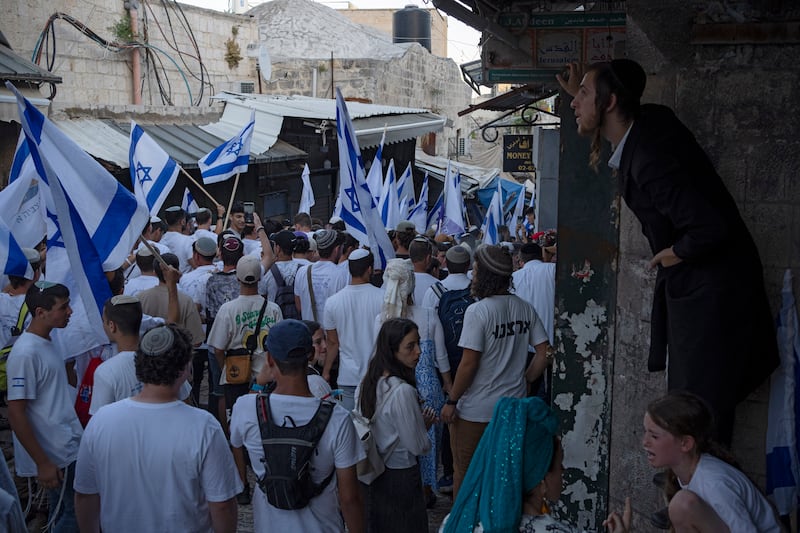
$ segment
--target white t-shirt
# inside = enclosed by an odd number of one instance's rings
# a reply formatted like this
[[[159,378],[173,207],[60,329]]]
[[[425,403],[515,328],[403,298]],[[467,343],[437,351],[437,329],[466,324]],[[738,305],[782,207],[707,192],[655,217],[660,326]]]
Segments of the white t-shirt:
[[[197,228],[191,237],[195,243],[200,237],[205,237],[209,238],[215,242],[217,242],[219,236],[211,230],[202,228]]]
[[[742,472],[721,460],[708,454],[702,454],[689,484],[681,487],[695,493],[717,512],[719,516],[733,533],[780,533],[782,530],[778,524],[772,508],[764,496]]]
[[[74,409],[74,394],[70,393],[63,357],[56,351],[52,342],[32,333],[23,332],[14,344],[7,362],[8,388],[8,400],[27,400],[26,415],[38,442],[52,462],[59,468],[63,468],[75,461],[83,430]],[[21,477],[35,477],[38,472],[35,462],[13,434],[16,474]]]
[[[531,305],[514,295],[494,295],[471,304],[465,311],[462,333],[459,342],[460,347],[474,350],[481,353],[478,368],[473,382],[460,398],[457,408],[460,417],[471,422],[488,422],[491,418],[497,400],[504,396],[522,398],[526,393],[525,373],[528,345],[535,346],[547,340],[547,335]]]
[[[144,403],[129,398],[103,407],[89,422],[81,444],[76,467],[74,490],[84,494],[99,494],[101,529],[111,532],[174,531],[212,532],[208,502],[223,502],[237,495],[243,488],[224,434],[219,423],[207,412],[176,401],[165,403]]]
[[[555,296],[555,263],[546,263],[536,260],[526,262],[521,269],[513,273],[513,279],[514,293],[527,302],[531,303],[548,335],[551,346],[554,341],[553,329]]]
[[[376,404],[377,414],[374,418],[372,431],[378,450],[382,455],[391,449],[391,453],[384,460],[387,467],[395,469],[407,468],[417,464],[417,457],[425,455],[430,451],[431,443],[421,411],[419,396],[416,389],[398,377],[394,376],[387,378],[380,378],[377,385]],[[360,408],[360,398],[361,392],[360,387],[356,392],[356,406]]]
[[[159,281],[155,275],[140,275],[134,278],[130,278],[125,282],[124,295],[134,296],[143,291],[149,289],[158,285]]]
[[[315,373],[307,375],[307,382],[310,391],[315,398],[322,399],[330,399],[330,397],[332,390],[327,381],[320,375]]]
[[[186,273],[191,270],[191,266],[189,262],[193,254],[193,249],[194,239],[190,236],[174,231],[166,231],[162,237],[160,243],[167,246],[173,254],[177,256],[179,260],[179,269],[182,273]]]
[[[288,287],[292,287],[297,273],[301,265],[299,261],[293,259],[288,261],[276,261],[274,264],[278,269],[285,283]],[[270,269],[266,271],[263,277],[259,283],[259,293],[267,295],[269,301],[274,302],[278,288],[274,277]]]
[[[178,284],[178,288],[190,296],[194,303],[201,306],[201,312],[204,312],[206,296],[206,285],[209,278],[215,272],[216,268],[213,264],[211,265],[202,265],[182,276]]]
[[[461,290],[470,286],[471,280],[463,273],[451,273],[441,282],[445,290]],[[422,307],[430,308],[438,310],[440,298],[434,291],[433,284],[425,293],[422,303]]]
[[[260,311],[265,299],[259,295],[244,295],[224,304],[220,307],[208,336],[207,344],[213,348],[225,351],[233,349],[243,348],[247,338],[255,332]],[[265,357],[263,347],[264,340],[268,334],[270,328],[277,322],[283,319],[281,309],[274,303],[268,302],[263,315],[256,349],[251,361],[251,377],[256,377],[265,363]],[[225,367],[223,365],[220,384],[227,384]]]
[[[348,285],[338,292],[328,298],[325,307],[325,322],[322,327],[326,330],[336,330],[339,341],[339,373],[337,381],[340,385],[357,386],[363,378],[375,348],[377,333],[374,327],[375,318],[379,315],[383,301],[383,291],[375,286],[368,284]]]
[[[253,496],[254,531],[279,531],[283,532],[306,531],[338,533],[344,531],[337,495],[337,479],[335,475],[319,496],[311,500],[305,508],[294,510],[281,510],[270,505],[261,489],[255,489]],[[311,461],[311,478],[316,483],[323,481],[335,468],[344,469],[357,464],[365,455],[347,410],[337,404],[334,408],[327,426],[317,446],[317,450]],[[264,475],[264,453],[256,410],[257,394],[250,394],[239,397],[234,405],[230,424],[230,444],[235,447],[246,447],[254,473],[259,478]],[[285,416],[290,416],[298,426],[306,425],[312,419],[321,402],[316,398],[283,395],[272,393],[270,397],[270,406],[274,421],[283,421]]]
[[[253,239],[245,238],[242,240],[244,248],[244,255],[252,255],[261,258],[262,247],[260,239]]]
[[[103,406],[134,396],[140,392],[143,386],[136,376],[135,369],[135,351],[122,351],[102,363],[96,368],[93,378],[92,396],[89,414],[94,415]],[[191,392],[191,385],[185,380],[180,389],[179,398],[184,401]]]
[[[414,272],[415,282],[415,286],[413,296],[413,304],[422,306],[423,304],[425,294],[430,287],[438,281],[438,279],[431,275],[424,272],[422,273]]]
[[[327,299],[347,285],[347,278],[335,263],[326,260],[317,262],[299,269],[295,278],[294,293],[300,298],[302,320],[314,320],[324,325],[324,310]],[[317,312],[317,316],[315,319],[311,306],[311,300],[308,286],[307,271],[308,267],[312,269],[312,280]]]

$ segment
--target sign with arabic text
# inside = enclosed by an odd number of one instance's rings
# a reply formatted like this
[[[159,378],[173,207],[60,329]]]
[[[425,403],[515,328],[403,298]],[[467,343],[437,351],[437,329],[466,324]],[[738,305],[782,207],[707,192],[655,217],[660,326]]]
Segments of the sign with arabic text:
[[[533,161],[533,135],[504,135],[503,140],[503,172],[534,172],[535,168]]]

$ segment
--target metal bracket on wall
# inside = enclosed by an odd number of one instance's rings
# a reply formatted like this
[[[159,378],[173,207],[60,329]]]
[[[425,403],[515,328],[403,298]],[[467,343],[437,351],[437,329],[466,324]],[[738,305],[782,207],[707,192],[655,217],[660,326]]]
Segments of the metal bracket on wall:
[[[526,105],[508,111],[499,117],[488,122],[480,127],[482,137],[484,141],[490,143],[495,142],[499,136],[498,128],[525,127],[530,127],[540,120],[541,113],[556,116],[558,116],[541,109],[532,105]],[[522,124],[501,123],[500,121],[520,111],[520,117],[523,122]]]

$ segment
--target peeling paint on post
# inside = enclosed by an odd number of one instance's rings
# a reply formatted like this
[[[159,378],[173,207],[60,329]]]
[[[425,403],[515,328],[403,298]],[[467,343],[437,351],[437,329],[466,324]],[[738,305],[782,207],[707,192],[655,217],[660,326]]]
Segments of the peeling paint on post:
[[[561,152],[559,172],[558,242],[558,259],[556,289],[556,328],[555,339],[557,351],[553,380],[553,406],[560,416],[564,450],[565,484],[561,500],[561,511],[575,525],[588,530],[601,530],[608,509],[609,449],[611,426],[611,394],[616,298],[616,271],[619,236],[619,197],[615,180],[606,165],[601,163],[598,174],[588,166],[589,141],[577,135],[574,115],[569,106],[571,100],[567,95],[561,101]]]

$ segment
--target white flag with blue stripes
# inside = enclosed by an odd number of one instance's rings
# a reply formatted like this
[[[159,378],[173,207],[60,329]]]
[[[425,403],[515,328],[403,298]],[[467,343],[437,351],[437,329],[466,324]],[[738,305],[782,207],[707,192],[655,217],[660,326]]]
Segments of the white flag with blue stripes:
[[[235,174],[247,172],[250,155],[250,146],[255,125],[255,111],[251,111],[250,121],[237,135],[219,146],[200,159],[198,163],[205,184],[212,184],[227,180]]]
[[[298,213],[304,213],[311,214],[311,208],[316,204],[313,191],[310,180],[310,170],[307,163],[306,165],[305,163],[303,172],[301,176],[302,185],[302,189],[300,203],[298,210]]]
[[[436,234],[441,234],[440,230],[444,213],[444,202],[443,191],[442,191],[430,211],[427,218],[426,224],[427,228],[431,228],[435,226]]]
[[[444,188],[444,212],[439,232],[452,236],[455,235],[460,236],[465,232],[464,215],[464,205],[460,182],[460,175],[457,169],[453,168],[450,161],[448,159]]]
[[[32,279],[33,273],[31,266],[26,258],[22,248],[14,237],[5,221],[0,217],[0,265],[2,265],[2,274],[10,275]]]
[[[493,196],[486,214],[482,228],[483,238],[483,243],[492,245],[500,243],[498,226],[503,224],[502,203],[502,188],[500,184],[500,179],[496,178],[498,182],[497,188]]]
[[[102,307],[111,294],[105,271],[115,270],[123,263],[150,217],[149,211],[93,158],[78,146],[46,118],[9,83],[5,86],[16,94],[22,124],[37,172],[44,182],[48,184],[69,262],[71,274],[83,301],[93,330],[102,338]]]
[[[341,201],[340,215],[351,235],[363,244],[369,246],[375,258],[375,269],[384,269],[387,262],[395,257],[394,250],[383,225],[379,211],[367,184],[360,150],[352,123],[346,105],[339,89],[336,88],[336,115],[339,158],[339,197]]]
[[[129,160],[130,174],[135,196],[147,206],[151,215],[157,215],[176,182],[180,168],[177,164],[139,125],[132,121],[130,136]]]
[[[428,213],[427,212],[428,204],[427,200],[429,192],[428,174],[426,172],[421,190],[419,199],[416,203],[413,209],[409,215],[408,220],[415,224],[416,231],[420,234],[424,234],[428,228],[426,226]]]
[[[187,214],[195,214],[199,210],[199,206],[187,186],[185,190],[182,198],[181,207]]]
[[[800,475],[796,434],[798,407],[797,374],[800,369],[800,336],[798,336],[798,319],[792,285],[792,270],[787,269],[784,275],[782,293],[782,304],[777,327],[778,343],[781,365],[773,373],[770,380],[770,393],[766,442],[766,493],[774,502],[780,515],[788,515],[798,506]]]
[[[383,225],[386,229],[394,229],[401,220],[405,220],[401,216],[397,182],[395,168],[393,158],[388,166],[385,180],[382,189],[378,208],[380,212]]]
[[[12,168],[16,167],[19,160],[18,170],[12,172],[8,186],[0,192],[0,215],[4,220],[16,240],[21,247],[35,248],[45,237],[47,233],[46,214],[46,206],[42,191],[41,182],[27,148],[27,142],[22,131],[21,143],[18,143]]]
[[[377,149],[371,166],[366,178],[368,187],[372,195],[375,202],[379,203],[383,180],[382,152],[386,136],[386,131],[384,130],[380,143]]]
[[[399,203],[399,208],[401,220],[405,220],[412,210],[415,204],[416,200],[414,196],[413,173],[410,161],[403,173],[397,180]]]

